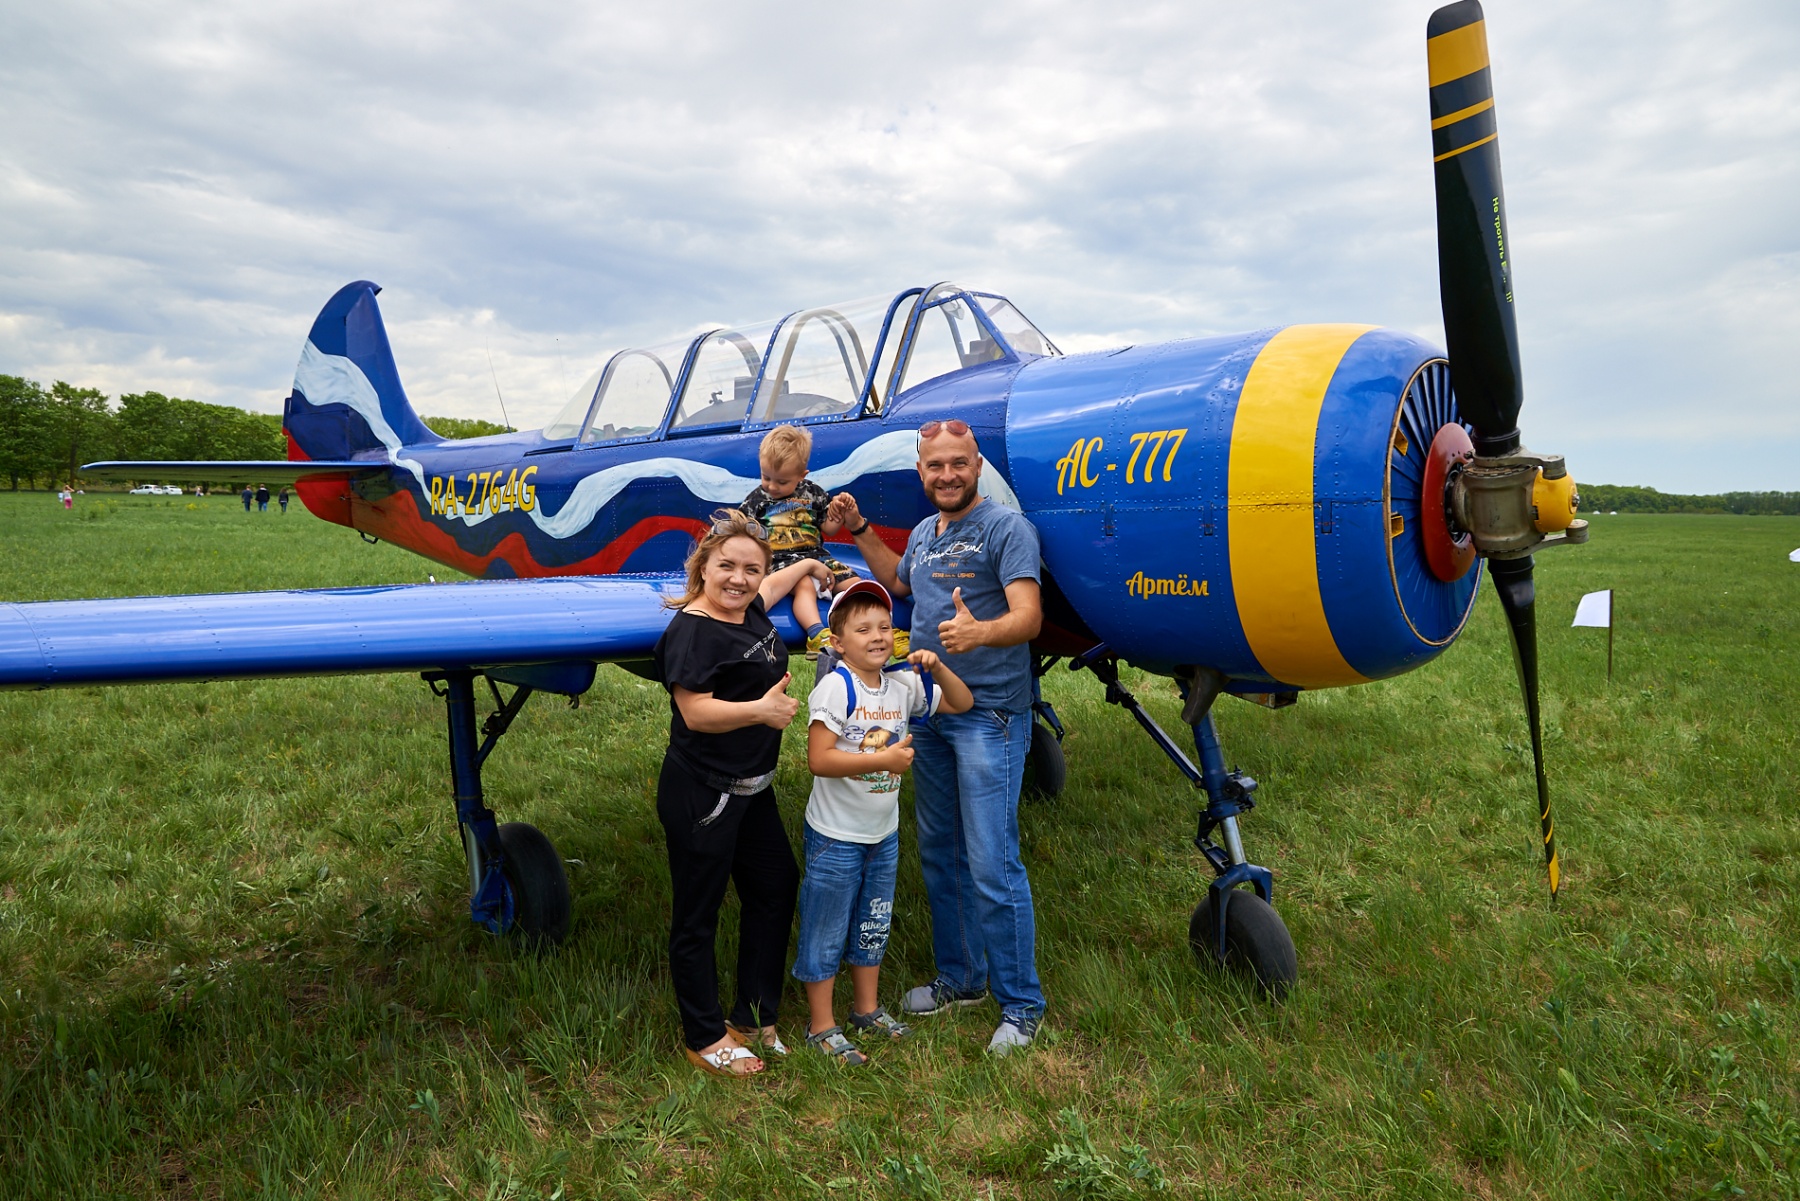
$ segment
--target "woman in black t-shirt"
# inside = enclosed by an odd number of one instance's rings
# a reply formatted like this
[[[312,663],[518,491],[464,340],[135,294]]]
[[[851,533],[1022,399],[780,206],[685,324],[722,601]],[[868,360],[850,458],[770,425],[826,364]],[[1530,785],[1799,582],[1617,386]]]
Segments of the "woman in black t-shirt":
[[[799,874],[771,787],[783,731],[798,711],[799,701],[788,695],[787,651],[765,612],[770,599],[784,595],[807,573],[829,582],[829,568],[809,558],[772,574],[764,529],[737,510],[721,510],[688,559],[686,594],[671,605],[679,609],[654,650],[658,674],[671,695],[670,741],[658,782],[658,814],[665,831],[672,880],[671,971],[690,1061],[714,1075],[744,1076],[762,1070],[763,1062],[745,1042],[780,1055],[786,1052],[774,1030]],[[715,949],[717,918],[728,880],[736,882],[740,903],[737,998],[728,1023],[719,1002]]]

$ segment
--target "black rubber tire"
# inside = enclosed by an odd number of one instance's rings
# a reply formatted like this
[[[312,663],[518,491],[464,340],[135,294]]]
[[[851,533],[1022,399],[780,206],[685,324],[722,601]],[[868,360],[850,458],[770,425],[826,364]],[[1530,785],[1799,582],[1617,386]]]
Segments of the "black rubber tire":
[[[1277,911],[1253,892],[1242,888],[1230,891],[1226,912],[1226,968],[1252,976],[1262,996],[1275,1001],[1283,1000],[1297,979],[1297,955],[1292,939]],[[1194,911],[1190,922],[1190,946],[1202,964],[1219,965],[1215,947],[1213,895],[1210,891]]]
[[[554,845],[539,829],[527,823],[513,822],[498,826],[498,836],[505,855],[503,870],[514,900],[514,924],[510,933],[524,949],[541,952],[555,949],[567,935],[571,914],[571,895],[564,864]]]
[[[1054,734],[1045,724],[1033,719],[1032,732],[1024,773],[1022,794],[1026,800],[1044,800],[1053,799],[1062,793],[1066,785],[1067,767],[1061,744]]]

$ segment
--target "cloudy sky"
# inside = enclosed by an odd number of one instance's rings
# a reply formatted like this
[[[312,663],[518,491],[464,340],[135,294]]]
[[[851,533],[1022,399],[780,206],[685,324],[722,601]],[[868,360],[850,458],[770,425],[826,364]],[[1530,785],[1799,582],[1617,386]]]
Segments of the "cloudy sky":
[[[489,358],[516,425],[540,425],[605,353],[622,345],[947,278],[1006,293],[1068,350],[1324,319],[1410,328],[1440,343],[1423,36],[1429,3],[988,3],[580,4],[512,2],[0,5],[0,372],[129,392],[148,389],[276,412],[313,313],[342,282],[375,279],[408,390],[424,413],[499,418]],[[1800,9],[1791,0],[1494,0],[1488,6],[1527,388],[1522,424],[1532,448],[1565,452],[1580,479],[1688,491],[1800,487]]]

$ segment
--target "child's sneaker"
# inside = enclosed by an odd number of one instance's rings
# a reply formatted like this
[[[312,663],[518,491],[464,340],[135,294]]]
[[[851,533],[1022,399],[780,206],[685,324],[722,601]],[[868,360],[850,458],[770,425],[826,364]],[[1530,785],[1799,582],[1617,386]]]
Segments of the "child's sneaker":
[[[904,1039],[912,1034],[911,1027],[896,1019],[886,1011],[885,1007],[878,1007],[867,1014],[860,1014],[852,1010],[849,1016],[851,1026],[860,1033],[882,1035],[891,1040]]]
[[[821,629],[818,633],[809,635],[806,641],[805,658],[810,661],[816,661],[819,657],[821,652],[828,644],[830,636],[828,629]]]

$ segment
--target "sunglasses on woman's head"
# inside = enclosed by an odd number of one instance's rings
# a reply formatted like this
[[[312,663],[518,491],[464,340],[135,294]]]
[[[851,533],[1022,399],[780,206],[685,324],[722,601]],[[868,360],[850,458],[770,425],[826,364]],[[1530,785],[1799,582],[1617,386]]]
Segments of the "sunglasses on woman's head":
[[[712,517],[712,532],[719,534],[733,534],[741,532],[760,540],[766,540],[767,536],[764,526],[756,520],[745,517],[741,518],[725,510],[720,510]]]

